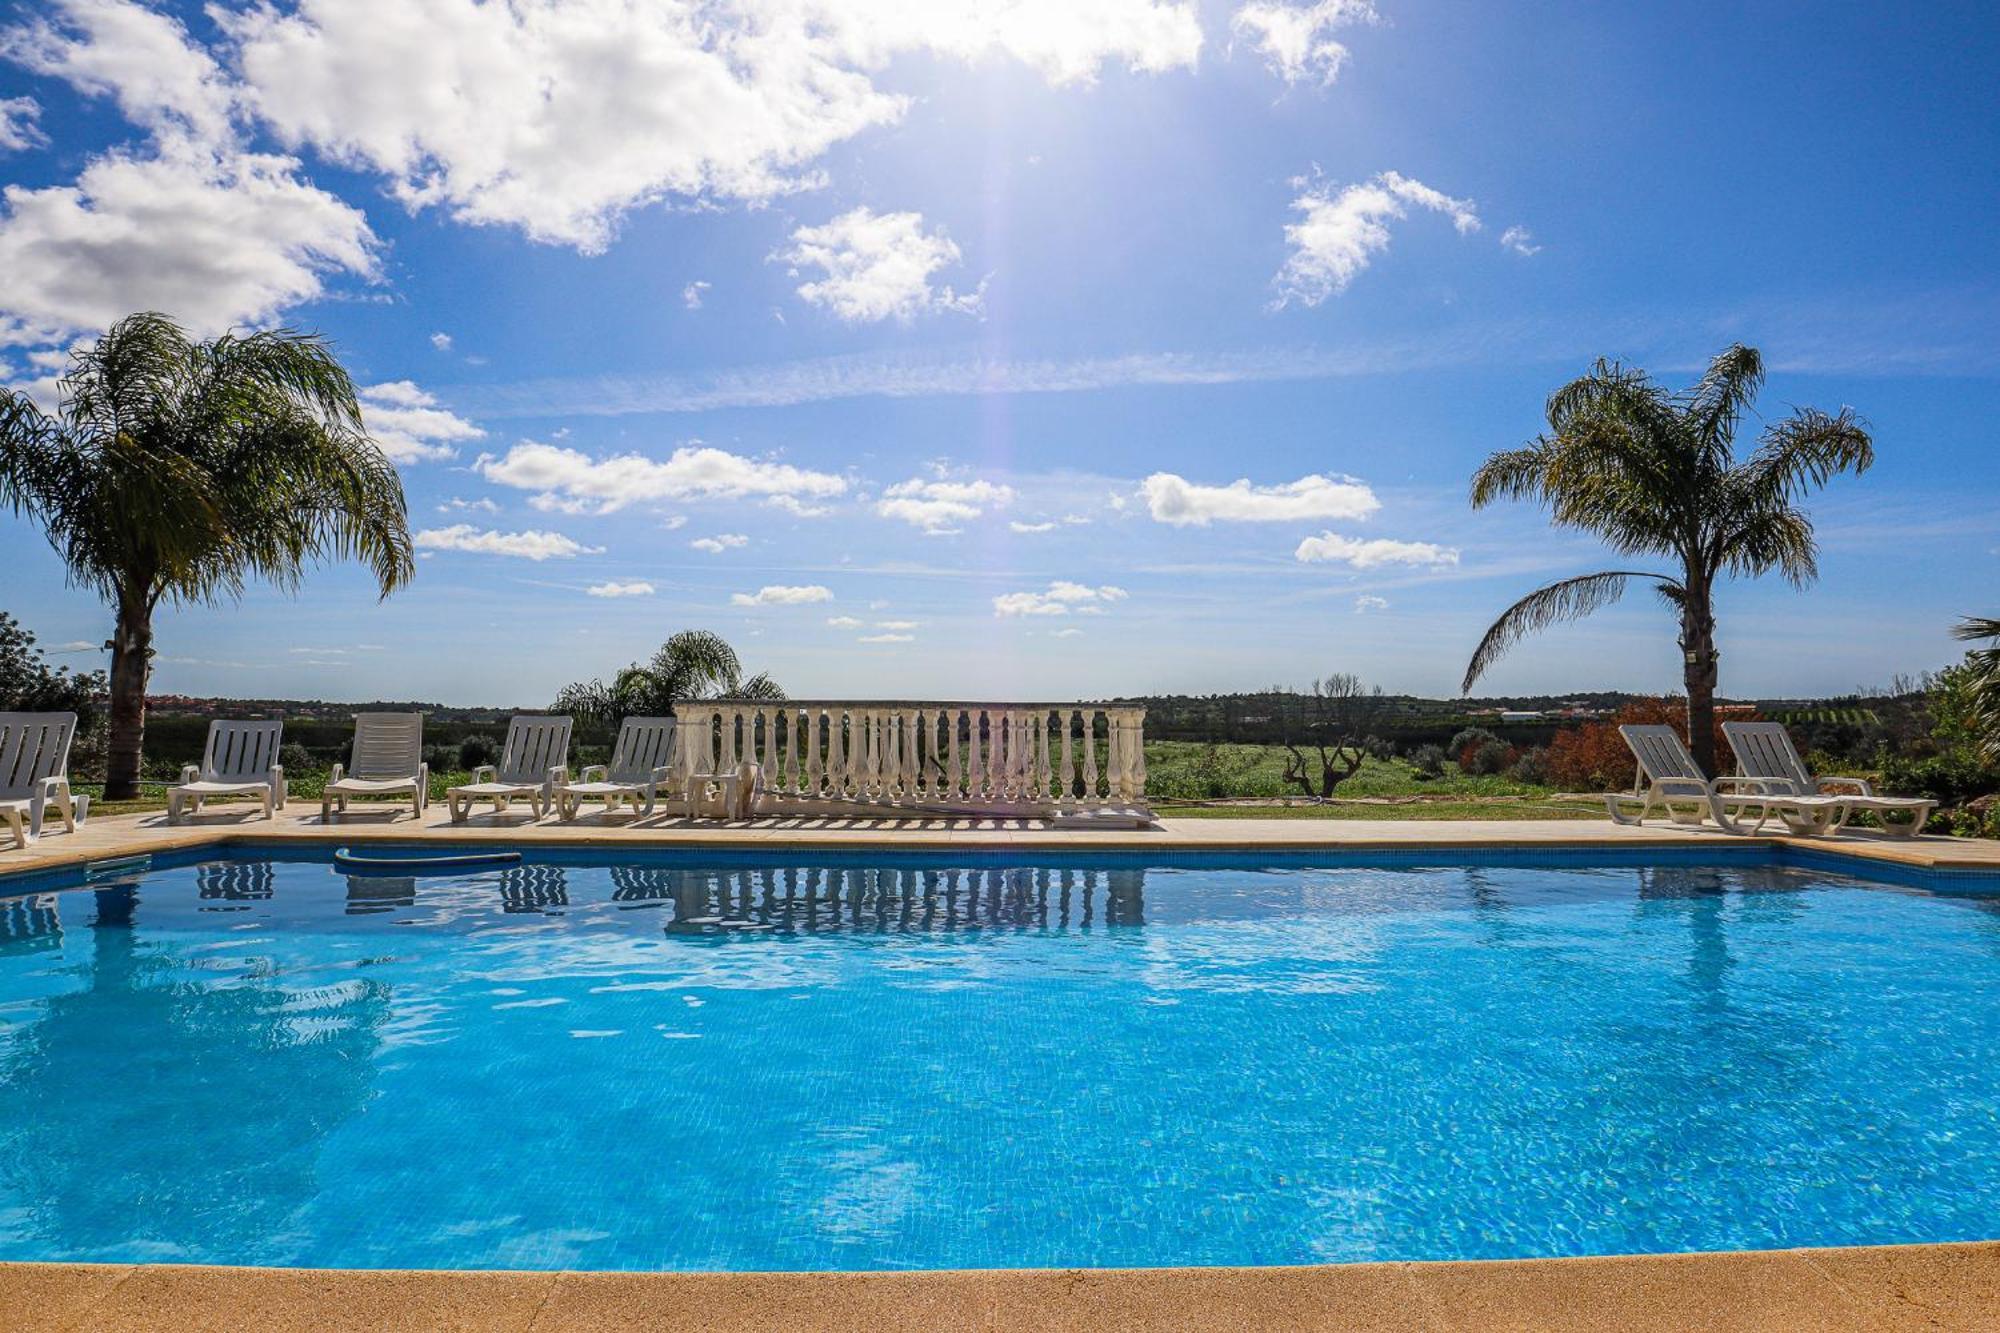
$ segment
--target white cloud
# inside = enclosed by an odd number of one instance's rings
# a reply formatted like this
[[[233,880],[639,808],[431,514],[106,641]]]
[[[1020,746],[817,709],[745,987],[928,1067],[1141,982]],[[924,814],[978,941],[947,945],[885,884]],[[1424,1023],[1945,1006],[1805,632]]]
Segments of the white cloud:
[[[482,498],[471,500],[457,497],[453,497],[437,505],[438,512],[444,513],[453,512],[469,512],[498,513],[498,506],[489,498]]]
[[[1085,632],[1079,628],[1071,626],[1051,631],[1050,637],[1057,638],[1072,638],[1082,636]]]
[[[486,432],[437,404],[435,397],[404,379],[370,386],[359,390],[365,428],[392,461],[406,463],[449,458],[455,454],[454,442],[480,438]]]
[[[220,144],[230,138],[235,92],[224,69],[173,17],[127,0],[53,0],[38,19],[0,30],[0,55],[39,74],[63,80],[85,95],[112,97],[128,121],[155,132]]]
[[[560,533],[532,530],[517,532],[482,531],[469,524],[457,524],[445,528],[420,531],[414,537],[416,548],[428,550],[447,550],[523,558],[538,562],[553,558],[570,558],[585,554],[600,554],[603,548],[587,547]]]
[[[855,617],[842,615],[838,616],[828,617],[825,622],[828,626],[840,629],[854,629],[859,628],[863,625],[863,621]]]
[[[1529,257],[1539,253],[1543,247],[1534,243],[1532,234],[1525,226],[1513,225],[1504,230],[1498,240],[1501,245],[1519,255]]]
[[[1275,279],[1279,307],[1294,302],[1312,307],[1345,289],[1390,242],[1389,222],[1407,218],[1410,206],[1450,216],[1460,235],[1476,231],[1481,225],[1471,201],[1454,198],[1390,170],[1360,184],[1349,185],[1336,191],[1324,186],[1308,186],[1291,204],[1303,217],[1283,228],[1292,251]]]
[[[662,520],[660,526],[666,531],[675,531],[685,526],[688,520],[685,515],[671,515]]]
[[[453,346],[453,339],[450,334],[440,331],[431,334],[429,340],[434,349],[441,352],[449,352]]]
[[[1156,72],[1194,64],[1202,40],[1193,5],[1159,0],[1039,0],[1002,6],[963,0],[725,0],[697,5],[678,0],[521,0],[505,5],[459,0],[298,0],[217,15],[236,51],[244,101],[286,141],[314,144],[341,161],[388,176],[391,193],[412,210],[439,206],[466,223],[516,226],[535,239],[601,250],[627,210],[666,198],[762,200],[824,180],[812,164],[832,146],[902,117],[910,100],[877,87],[875,76],[899,55],[927,53],[968,62],[1001,53],[1031,65],[1052,83],[1086,83],[1108,62]]]
[[[597,513],[610,513],[634,502],[741,498],[747,496],[788,497],[825,497],[843,494],[848,484],[842,477],[769,461],[752,459],[696,443],[681,446],[664,462],[635,453],[596,459],[576,450],[534,441],[521,441],[502,456],[483,455],[474,465],[475,472],[492,482],[559,498],[561,502],[592,505]]]
[[[1386,599],[1375,595],[1363,594],[1356,597],[1354,604],[1355,614],[1366,614],[1370,612],[1385,610],[1389,608],[1390,604]]]
[[[222,153],[182,143],[150,155],[117,149],[90,160],[74,184],[35,188],[7,185],[0,223],[0,270],[9,276],[0,298],[0,336],[15,341],[58,342],[71,333],[100,330],[134,309],[167,310],[198,335],[218,333],[237,323],[265,321],[283,308],[320,296],[333,273],[376,276],[375,239],[361,212],[296,178],[291,157]]]
[[[15,152],[46,145],[49,141],[38,125],[41,107],[33,97],[0,98],[0,152]]]
[[[875,622],[875,627],[882,630],[897,631],[905,631],[914,629],[918,627],[918,622],[907,620],[883,620]]]
[[[858,636],[857,642],[865,644],[876,644],[905,643],[914,641],[915,635],[903,633],[883,633],[878,634]]]
[[[1252,0],[1237,9],[1231,20],[1232,31],[1250,41],[1264,56],[1269,67],[1289,84],[1315,77],[1323,86],[1333,84],[1350,55],[1347,47],[1332,36],[1336,29],[1379,20],[1371,0],[1320,0],[1316,3],[1285,3],[1280,0]]]
[[[818,585],[791,586],[781,585],[766,585],[754,594],[737,593],[732,595],[731,603],[738,606],[793,605],[833,601],[833,594],[828,588]]]
[[[1004,507],[1016,499],[1012,487],[979,479],[968,481],[912,479],[889,486],[874,508],[878,514],[907,522],[928,532],[943,533],[955,530],[951,525],[979,517],[988,507]]]
[[[685,308],[689,310],[699,310],[703,304],[703,294],[712,287],[708,281],[696,280],[685,285],[682,292],[682,298]]]
[[[1206,526],[1214,521],[1263,522],[1323,518],[1362,519],[1379,510],[1381,504],[1369,486],[1355,479],[1312,474],[1288,483],[1258,487],[1243,478],[1224,486],[1200,485],[1170,473],[1156,473],[1146,478],[1140,488],[1154,521],[1176,526]]]
[[[531,495],[528,499],[528,504],[539,512],[560,513],[571,515],[581,515],[591,513],[594,506],[589,501],[569,498],[549,492],[544,492]]]
[[[1110,585],[1094,587],[1057,579],[1043,592],[1026,591],[995,596],[992,600],[995,615],[1000,617],[1053,616],[1101,611],[1104,604],[1125,599],[1128,595],[1124,589]]]
[[[1012,532],[1019,534],[1033,534],[1049,532],[1056,528],[1057,524],[1052,521],[1046,521],[1035,523],[1029,523],[1018,521],[1010,521],[1008,526]]]
[[[587,590],[589,596],[600,598],[617,598],[651,596],[657,592],[653,584],[643,581],[618,582],[611,581],[590,586]]]
[[[1329,531],[1303,540],[1296,549],[1295,558],[1302,563],[1343,563],[1360,570],[1394,564],[1436,567],[1456,566],[1459,562],[1459,550],[1431,543],[1394,540],[1385,538],[1361,539],[1339,535]]]
[[[728,549],[737,548],[747,545],[749,539],[746,535],[733,533],[722,533],[714,536],[695,539],[689,543],[692,549],[714,554],[719,554]]]
[[[801,518],[818,518],[827,516],[833,512],[829,506],[807,504],[791,494],[778,494],[767,497],[765,504],[769,507],[781,510]]]
[[[804,282],[797,289],[800,297],[849,323],[876,322],[890,318],[907,323],[921,313],[936,311],[977,312],[984,288],[962,296],[948,286],[934,288],[931,276],[938,270],[960,262],[959,247],[940,230],[925,234],[921,214],[910,212],[877,214],[863,205],[818,226],[797,228],[792,234],[790,247],[771,256],[790,265],[793,276],[808,268],[824,275]]]

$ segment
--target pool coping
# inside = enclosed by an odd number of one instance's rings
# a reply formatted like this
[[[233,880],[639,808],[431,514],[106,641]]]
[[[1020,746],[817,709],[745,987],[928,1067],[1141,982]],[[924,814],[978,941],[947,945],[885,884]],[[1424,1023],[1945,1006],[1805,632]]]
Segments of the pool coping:
[[[175,1330],[247,1325],[262,1330],[432,1328],[556,1331],[620,1329],[813,1330],[1149,1330],[1153,1329],[1564,1330],[1882,1330],[1993,1327],[2000,1307],[2000,1241],[1942,1244],[1520,1260],[1377,1263],[1279,1268],[952,1270],[916,1272],[724,1273],[287,1269],[190,1265],[0,1264],[0,1306],[13,1330]]]

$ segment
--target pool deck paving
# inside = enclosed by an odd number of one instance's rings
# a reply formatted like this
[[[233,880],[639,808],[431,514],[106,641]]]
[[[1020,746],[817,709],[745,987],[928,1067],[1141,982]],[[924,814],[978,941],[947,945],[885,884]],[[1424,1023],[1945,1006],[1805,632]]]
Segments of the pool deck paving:
[[[1316,1267],[881,1273],[646,1273],[349,1271],[160,1265],[0,1264],[0,1330],[366,1329],[679,1330],[1091,1330],[1311,1329],[1316,1330],[2000,1330],[2000,1241],[1960,1244],[1511,1261],[1359,1264]],[[1639,828],[1575,821],[1166,819],[1153,829],[1058,829],[1036,820],[768,818],[733,824],[671,816],[610,822],[589,815],[573,824],[481,815],[453,826],[440,803],[422,819],[370,809],[324,826],[316,804],[295,801],[270,822],[225,805],[177,827],[156,813],[93,819],[75,834],[52,833],[27,849],[0,851],[0,894],[8,873],[246,840],[319,844],[446,843],[794,851],[823,848],[1240,850],[1579,847],[1620,849],[1761,844],[1806,846],[1872,863],[2000,873],[2000,844],[1930,836],[1907,841],[1859,832],[1810,841],[1776,834],[1749,839],[1668,823]]]

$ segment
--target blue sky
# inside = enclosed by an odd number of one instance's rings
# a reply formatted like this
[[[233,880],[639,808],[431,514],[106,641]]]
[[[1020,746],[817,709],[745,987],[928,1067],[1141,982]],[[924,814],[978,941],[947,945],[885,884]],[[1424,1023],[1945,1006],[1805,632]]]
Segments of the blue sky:
[[[1607,354],[1680,382],[1730,340],[1759,345],[1772,369],[1761,407],[1853,405],[1876,430],[1878,467],[1817,500],[1825,579],[1803,597],[1774,580],[1722,592],[1723,691],[1764,695],[1839,691],[1952,661],[1949,623],[1992,606],[2000,575],[2000,170],[1991,85],[2000,21],[1975,7],[1658,5],[1102,0],[996,5],[799,0],[674,3],[289,0],[263,7],[63,0],[15,7],[0,41],[0,368],[50,406],[65,349],[126,310],[160,307],[201,330],[284,322],[331,336],[368,394],[371,428],[399,456],[423,557],[414,586],[381,604],[356,569],[319,570],[295,600],[258,588],[237,604],[161,616],[157,691],[542,704],[564,680],[613,671],[684,626],[715,628],[798,695],[1052,697],[1247,688],[1352,670],[1393,690],[1448,694],[1490,616],[1538,582],[1603,566],[1602,553],[1522,508],[1469,513],[1464,485],[1483,456],[1532,435],[1547,391]],[[1487,679],[1494,693],[1674,686],[1672,626],[1649,597],[1526,643]],[[66,580],[37,530],[0,518],[5,604],[52,646],[101,642],[109,613]]]

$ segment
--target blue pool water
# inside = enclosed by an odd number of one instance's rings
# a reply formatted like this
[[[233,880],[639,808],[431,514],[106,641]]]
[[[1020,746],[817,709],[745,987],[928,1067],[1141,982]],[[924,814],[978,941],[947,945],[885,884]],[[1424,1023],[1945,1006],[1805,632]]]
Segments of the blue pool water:
[[[802,854],[781,865],[693,854],[535,864],[452,877],[367,878],[252,851],[0,902],[0,1258],[350,1266],[761,1269],[1224,1264],[1551,1255],[2000,1237],[2000,895],[1898,887],[1754,857],[1647,867],[1072,858],[1048,862]]]

